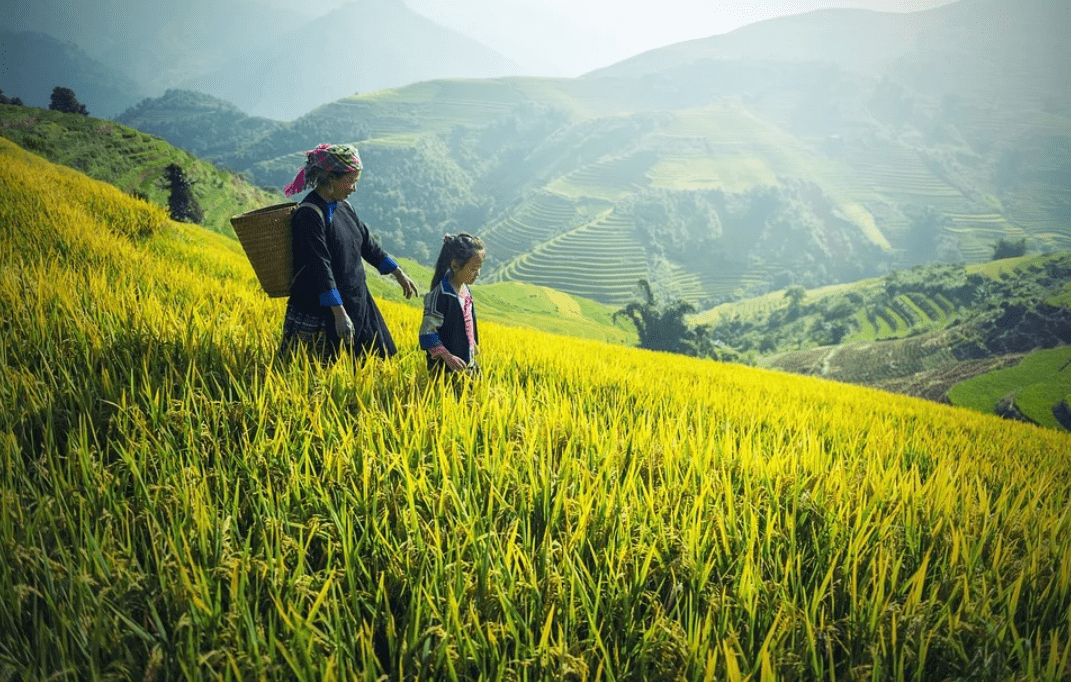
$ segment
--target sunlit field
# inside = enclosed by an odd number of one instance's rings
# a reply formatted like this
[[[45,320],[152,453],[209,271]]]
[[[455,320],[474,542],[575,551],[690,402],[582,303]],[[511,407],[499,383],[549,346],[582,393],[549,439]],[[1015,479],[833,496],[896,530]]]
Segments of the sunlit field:
[[[402,352],[394,358],[320,368],[300,357],[286,366],[274,361],[284,303],[264,297],[237,242],[194,226],[174,224],[158,209],[0,141],[0,661],[0,679],[597,680],[1065,680],[1071,677],[1071,436],[962,410],[831,382],[487,324],[482,325],[484,379],[459,391],[428,379],[416,342],[420,309],[385,300],[382,308]]]

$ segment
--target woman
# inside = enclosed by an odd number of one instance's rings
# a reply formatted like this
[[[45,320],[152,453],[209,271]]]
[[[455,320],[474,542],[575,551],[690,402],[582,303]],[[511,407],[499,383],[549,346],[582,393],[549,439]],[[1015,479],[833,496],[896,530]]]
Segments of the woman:
[[[297,344],[309,346],[323,361],[335,360],[343,344],[357,356],[368,353],[386,357],[397,353],[390,333],[366,285],[363,260],[383,274],[393,274],[408,299],[417,293],[416,285],[375,241],[346,199],[354,190],[363,166],[354,146],[322,144],[306,154],[306,164],[284,190],[287,197],[313,187],[291,217],[294,275],[284,323],[282,347],[285,355]]]

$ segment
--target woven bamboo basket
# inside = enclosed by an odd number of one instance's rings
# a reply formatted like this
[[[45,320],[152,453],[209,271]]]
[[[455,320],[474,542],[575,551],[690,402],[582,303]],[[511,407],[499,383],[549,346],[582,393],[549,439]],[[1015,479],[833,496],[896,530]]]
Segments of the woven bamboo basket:
[[[291,217],[298,204],[294,202],[273,205],[231,217],[230,222],[258,278],[260,285],[269,297],[289,297],[293,273],[293,261],[291,231]]]

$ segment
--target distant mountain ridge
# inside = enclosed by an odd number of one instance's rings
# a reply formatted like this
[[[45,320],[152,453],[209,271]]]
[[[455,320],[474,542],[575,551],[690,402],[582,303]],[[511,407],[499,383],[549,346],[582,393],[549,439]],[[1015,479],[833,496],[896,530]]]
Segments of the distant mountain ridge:
[[[4,23],[12,30],[27,30],[48,35],[59,41],[73,43],[93,59],[138,84],[138,91],[110,113],[117,113],[148,95],[160,93],[194,73],[198,73],[273,38],[280,27],[299,25],[309,16],[299,9],[270,5],[252,0],[189,0],[170,8],[165,5],[127,0],[94,0],[90,2],[69,2],[65,0],[7,0],[4,9]],[[64,72],[56,70],[51,76],[60,78]]]
[[[1060,61],[1067,47],[1055,38],[1067,9],[1041,12],[1032,0],[1028,7],[967,0],[916,15],[883,14],[864,10],[832,10],[763,22],[724,36],[664,48],[583,77],[570,79],[509,78],[431,81],[338,99],[278,128],[259,133],[217,159],[267,185],[282,186],[301,162],[301,152],[323,141],[357,142],[369,163],[357,197],[364,218],[380,230],[393,251],[416,254],[435,250],[443,230],[479,231],[495,255],[488,278],[533,282],[616,305],[631,300],[642,277],[662,294],[705,306],[794,284],[811,288],[926,263],[987,261],[997,239],[1025,239],[1035,251],[1071,249],[1071,107],[1056,74],[1039,66]],[[128,123],[154,132],[151,103]],[[159,116],[179,116],[163,101]]]
[[[357,0],[309,23],[283,32],[270,44],[243,54],[216,71],[181,82],[179,88],[200,91],[228,100],[250,114],[289,121],[325,103],[362,92],[370,92],[426,80],[456,77],[484,78],[516,74],[522,68],[505,57],[467,37],[445,28],[412,11],[400,0]]]
[[[0,35],[0,88],[10,97],[18,97],[28,106],[48,108],[52,89],[58,86],[73,88],[78,99],[93,115],[104,118],[111,118],[145,95],[145,91],[132,80],[88,56],[75,44],[58,40],[45,34],[30,31],[18,32],[2,31]]]
[[[162,97],[145,100],[121,113],[115,120],[172,141],[178,141],[182,148],[195,155],[233,168],[241,165],[241,150],[274,131],[286,128],[286,124],[267,118],[250,116],[230,102],[199,92],[169,88]]]
[[[152,5],[121,0],[99,0],[93,5],[52,0],[12,0],[8,25],[30,29],[30,33],[2,33],[0,40],[5,55],[0,73],[0,90],[34,105],[47,106],[38,91],[57,84],[71,86],[91,102],[91,113],[112,117],[149,95],[171,89],[197,90],[229,101],[249,114],[288,121],[341,97],[442,77],[491,77],[518,74],[525,69],[499,53],[410,10],[401,0],[355,0],[323,16],[243,0],[190,0],[164,22]],[[76,34],[91,45],[69,43]],[[50,24],[58,33],[54,36],[41,30]]]
[[[929,95],[978,95],[980,90],[992,95],[991,87],[998,83],[1006,93],[1041,97],[1052,94],[1066,104],[1071,100],[1071,42],[1071,3],[1044,0],[963,0],[922,12],[886,13],[852,9],[828,9],[758,22],[727,33],[652,50],[588,74],[603,77],[621,77],[660,72],[701,60],[720,59],[749,59],[828,62],[849,70],[881,77],[893,77],[906,86]]]

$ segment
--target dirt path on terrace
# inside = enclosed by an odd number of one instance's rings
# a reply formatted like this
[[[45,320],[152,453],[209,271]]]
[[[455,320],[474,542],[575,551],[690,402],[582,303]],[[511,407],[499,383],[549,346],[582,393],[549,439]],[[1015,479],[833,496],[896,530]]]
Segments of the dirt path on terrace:
[[[949,405],[948,392],[955,384],[992,371],[1016,365],[1022,360],[1025,354],[1014,354],[989,358],[957,362],[906,376],[869,383],[865,385],[889,392],[917,397]]]
[[[948,404],[948,391],[955,384],[992,371],[1016,365],[1026,356],[1022,353],[1009,354],[974,360],[956,360],[950,350],[951,343],[946,332],[922,337],[880,342],[858,342],[844,346],[813,349],[788,353],[772,359],[766,366],[788,372],[818,376],[829,379]]]

